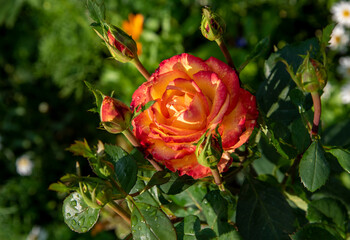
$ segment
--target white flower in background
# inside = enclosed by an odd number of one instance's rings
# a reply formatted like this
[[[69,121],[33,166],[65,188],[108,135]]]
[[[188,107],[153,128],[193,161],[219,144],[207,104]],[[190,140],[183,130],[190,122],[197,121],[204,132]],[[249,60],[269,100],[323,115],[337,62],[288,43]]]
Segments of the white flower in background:
[[[45,229],[44,229],[39,226],[34,226],[31,231],[28,235],[26,239],[27,240],[44,240],[48,239],[48,234]]]
[[[344,51],[346,46],[347,45],[349,41],[349,37],[342,26],[338,25],[333,29],[331,36],[331,38],[329,42],[330,45],[329,45],[333,50],[337,49],[341,51]]]
[[[350,27],[350,2],[341,1],[333,5],[331,9],[331,13],[333,14],[333,20],[338,23],[345,26]]]
[[[325,87],[324,86],[322,97],[321,95],[322,99],[322,100],[326,100],[329,99],[333,90],[333,87],[331,83],[329,82],[328,81]]]
[[[22,176],[28,176],[32,174],[32,172],[34,165],[32,161],[30,159],[28,155],[24,155],[20,157],[16,160],[16,169],[18,174]]]
[[[339,60],[339,65],[337,69],[340,74],[345,78],[350,78],[350,57],[348,56],[346,57],[341,57]]]
[[[347,82],[346,84],[341,87],[340,92],[340,97],[343,104],[349,104],[350,102],[350,82]]]

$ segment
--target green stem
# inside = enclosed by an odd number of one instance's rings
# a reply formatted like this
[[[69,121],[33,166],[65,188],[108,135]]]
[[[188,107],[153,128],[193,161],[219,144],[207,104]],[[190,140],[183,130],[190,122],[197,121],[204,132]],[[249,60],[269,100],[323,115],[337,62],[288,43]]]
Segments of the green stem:
[[[127,129],[122,132],[124,135],[135,148],[140,147],[140,144],[138,140],[135,136],[131,131],[130,129]]]
[[[232,68],[237,72],[231,56],[224,41],[222,37],[220,38],[214,41],[216,41],[216,42],[220,48],[222,52],[223,53],[228,65]]]
[[[143,65],[138,58],[137,56],[133,61],[131,61],[142,75],[144,76],[147,81],[148,81],[150,77],[150,73],[145,69]]]
[[[215,184],[218,185],[218,186],[220,190],[221,191],[225,191],[225,187],[224,187],[222,178],[217,167],[217,165],[215,168],[211,168],[211,170],[214,180]]]
[[[313,125],[311,131],[311,137],[319,135],[318,134],[319,125],[321,114],[321,104],[320,95],[317,93],[319,92],[313,92],[311,93],[314,107],[314,114]]]
[[[130,225],[131,225],[131,223],[130,214],[128,213],[116,203],[113,201],[112,201],[107,204],[107,205],[124,220]]]

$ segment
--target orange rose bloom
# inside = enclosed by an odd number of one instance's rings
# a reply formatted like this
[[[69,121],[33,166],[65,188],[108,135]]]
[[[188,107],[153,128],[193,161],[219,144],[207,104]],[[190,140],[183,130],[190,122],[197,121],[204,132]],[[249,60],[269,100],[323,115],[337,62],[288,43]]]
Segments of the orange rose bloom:
[[[194,145],[208,129],[214,134],[217,126],[222,139],[223,151],[232,152],[248,140],[256,124],[256,119],[258,115],[255,97],[247,91],[240,88],[238,75],[229,66],[217,59],[212,57],[205,61],[194,56],[184,53],[163,61],[147,82],[143,83],[133,94],[131,106],[134,109],[145,104],[150,101],[155,100],[154,104],[134,119],[132,123],[135,135],[139,140],[146,153],[151,154],[155,160],[163,164],[172,171],[178,171],[180,175],[186,174],[196,179],[211,175],[210,168],[199,165],[195,153],[196,146]],[[224,171],[232,163],[231,159],[222,158],[218,165],[220,172]]]

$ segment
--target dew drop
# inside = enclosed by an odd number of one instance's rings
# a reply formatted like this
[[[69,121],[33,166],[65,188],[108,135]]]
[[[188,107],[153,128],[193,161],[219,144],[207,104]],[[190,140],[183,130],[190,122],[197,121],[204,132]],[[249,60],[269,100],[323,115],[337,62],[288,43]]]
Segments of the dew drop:
[[[71,223],[73,224],[71,225],[76,225],[76,221],[74,220],[73,219]]]
[[[70,213],[66,213],[66,217],[68,218],[72,216],[71,215]]]
[[[88,229],[86,227],[82,227],[81,230],[82,232],[86,232]]]
[[[138,227],[138,231],[141,231],[141,227]]]

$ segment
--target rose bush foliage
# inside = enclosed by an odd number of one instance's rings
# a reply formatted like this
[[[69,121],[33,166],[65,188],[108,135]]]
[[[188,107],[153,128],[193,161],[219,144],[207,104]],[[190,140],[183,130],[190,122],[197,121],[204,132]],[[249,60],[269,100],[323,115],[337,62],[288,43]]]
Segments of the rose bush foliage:
[[[258,114],[255,97],[241,87],[237,73],[225,63],[213,57],[205,61],[189,54],[184,53],[163,61],[147,82],[143,83],[133,94],[131,106],[134,110],[138,110],[142,106],[151,101],[155,101],[153,105],[133,119],[134,134],[138,138],[143,149],[157,161],[163,164],[172,171],[178,171],[180,175],[186,174],[196,179],[210,175],[210,168],[200,165],[195,154],[196,144],[203,134],[207,132],[214,134],[217,127],[222,139],[222,145],[224,152],[218,166],[220,172],[224,171],[232,161],[229,154],[248,140],[255,126]]]

